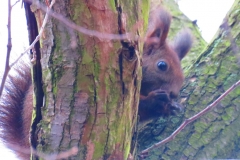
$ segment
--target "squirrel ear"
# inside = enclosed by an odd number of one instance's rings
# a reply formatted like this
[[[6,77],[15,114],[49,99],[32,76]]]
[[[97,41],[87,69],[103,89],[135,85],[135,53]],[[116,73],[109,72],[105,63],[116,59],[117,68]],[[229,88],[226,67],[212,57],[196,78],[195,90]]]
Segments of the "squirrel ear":
[[[149,23],[148,30],[146,34],[145,46],[150,46],[154,45],[154,46],[158,47],[162,46],[165,42],[169,29],[171,21],[171,17],[169,13],[161,7],[159,5],[157,8],[150,12],[149,19]]]
[[[174,40],[173,47],[174,51],[178,54],[179,59],[182,60],[186,55],[190,49],[192,45],[193,42],[192,37],[192,36],[189,29],[185,29],[183,30],[179,33],[178,34]]]

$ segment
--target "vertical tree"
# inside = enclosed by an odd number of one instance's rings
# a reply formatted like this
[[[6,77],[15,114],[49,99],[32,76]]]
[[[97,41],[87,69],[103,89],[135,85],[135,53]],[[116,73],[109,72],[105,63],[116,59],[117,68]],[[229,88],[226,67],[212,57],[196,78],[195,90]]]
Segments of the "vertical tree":
[[[74,159],[126,159],[130,152],[131,140],[137,117],[141,72],[140,59],[142,48],[142,40],[138,37],[143,37],[143,32],[146,28],[148,21],[149,2],[145,0],[139,1],[138,0],[130,1],[123,0],[117,1],[70,1],[58,0],[53,6],[54,12],[68,19],[87,30],[82,33],[78,33],[72,28],[58,20],[51,18],[48,22],[41,37],[39,46],[35,45],[36,62],[33,68],[33,72],[35,92],[35,104],[33,118],[31,137],[31,142],[37,150],[46,153],[51,153],[65,151],[74,146],[78,147],[79,151]],[[27,9],[27,13],[33,10],[36,20],[38,29],[41,27],[45,13],[34,3]],[[30,32],[37,30],[36,26],[32,26],[33,22],[29,15],[27,15]],[[142,21],[142,25],[135,23]]]

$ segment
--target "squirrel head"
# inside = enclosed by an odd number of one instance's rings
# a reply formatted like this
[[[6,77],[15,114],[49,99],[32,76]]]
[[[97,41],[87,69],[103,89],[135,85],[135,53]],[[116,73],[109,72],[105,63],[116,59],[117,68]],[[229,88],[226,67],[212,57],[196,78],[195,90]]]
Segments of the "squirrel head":
[[[147,96],[149,92],[155,90],[160,89],[167,93],[170,99],[173,99],[177,97],[180,90],[182,86],[184,79],[183,72],[181,66],[181,61],[190,49],[192,44],[192,37],[190,31],[186,30],[186,29],[179,33],[175,39],[173,44],[169,45],[166,41],[171,21],[171,17],[169,13],[161,7],[157,7],[154,11],[150,12],[150,16],[148,30],[146,34],[146,37],[144,45],[143,54],[143,64],[142,68],[143,72],[143,77],[142,81],[141,94]]]

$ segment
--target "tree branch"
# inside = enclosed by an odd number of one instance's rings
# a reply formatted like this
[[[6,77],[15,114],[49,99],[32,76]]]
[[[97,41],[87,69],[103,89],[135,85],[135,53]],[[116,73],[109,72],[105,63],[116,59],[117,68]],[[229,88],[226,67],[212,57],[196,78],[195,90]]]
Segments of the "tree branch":
[[[8,3],[8,26],[7,24],[8,30],[8,37],[7,52],[5,68],[3,76],[0,87],[0,97],[1,97],[4,86],[5,83],[9,72],[13,66],[17,63],[22,56],[34,47],[34,46],[40,38],[42,35],[44,29],[48,20],[49,16],[49,11],[50,11],[52,7],[55,2],[55,0],[52,0],[52,1],[49,7],[47,7],[46,12],[45,19],[44,17],[43,23],[41,27],[38,35],[29,47],[22,53],[21,54],[10,66],[9,63],[10,55],[12,47],[11,36],[11,13],[12,9],[19,1],[20,0],[16,1],[14,5],[11,5],[11,1],[9,0]]]
[[[8,37],[7,52],[5,64],[5,68],[3,76],[0,87],[0,97],[2,96],[2,92],[4,87],[5,81],[6,83],[7,76],[11,68],[9,65],[9,61],[12,47],[11,36],[11,13],[13,5],[12,7],[11,4],[11,0],[8,0],[8,26],[7,24],[8,32]]]
[[[18,0],[10,7],[12,8],[19,2],[21,1],[19,0]]]
[[[163,140],[157,143],[156,143],[148,148],[144,150],[140,153],[140,157],[143,158],[147,156],[149,151],[162,145],[174,139],[178,133],[180,133],[186,126],[202,116],[207,113],[213,108],[224,98],[232,91],[237,87],[240,85],[240,80],[234,84],[218,98],[212,103],[203,110],[190,118],[186,119],[170,136]]]
[[[112,40],[127,40],[125,39],[131,40],[135,40],[139,38],[134,35],[130,33],[122,34],[115,34],[105,33],[93,30],[90,30],[83,27],[79,26],[73,22],[69,20],[60,14],[58,14],[54,12],[49,10],[48,14],[52,17],[58,20],[64,24],[66,26],[81,33],[89,36],[93,36],[99,38],[99,39]],[[40,3],[38,0],[37,2],[33,3],[39,8],[45,12],[47,12],[47,8],[41,4]],[[30,2],[32,1],[30,0],[29,0]]]
[[[11,67],[15,65],[23,55],[33,48],[36,43],[40,38],[41,37],[46,24],[48,19],[49,15],[53,17],[61,22],[65,25],[70,28],[86,35],[98,37],[99,39],[114,40],[127,40],[125,39],[131,40],[135,40],[140,38],[129,33],[118,35],[120,34],[114,34],[104,33],[92,30],[87,29],[80,26],[67,19],[61,15],[56,13],[50,10],[55,2],[55,0],[53,0],[50,5],[49,7],[46,7],[38,2],[38,1],[34,3],[35,5],[46,13],[43,23],[39,32],[39,34],[28,48],[22,53],[20,55],[10,66]],[[29,0],[27,1],[31,2],[33,1]]]
[[[66,151],[62,151],[58,153],[50,153],[46,154],[38,151],[33,148],[32,147],[30,151],[30,148],[22,148],[21,146],[13,144],[9,144],[7,145],[11,148],[14,148],[14,150],[19,151],[19,152],[28,154],[32,153],[32,154],[37,156],[45,160],[57,160],[71,158],[69,157],[77,155],[78,151],[78,147],[75,146]]]
[[[43,23],[41,27],[38,35],[29,47],[22,53],[21,54],[10,66],[11,67],[15,65],[23,55],[33,48],[34,46],[39,40],[42,35],[47,22],[49,17],[49,13],[52,7],[55,2],[55,0],[52,0],[50,6],[46,8],[46,13],[45,17],[43,21]]]

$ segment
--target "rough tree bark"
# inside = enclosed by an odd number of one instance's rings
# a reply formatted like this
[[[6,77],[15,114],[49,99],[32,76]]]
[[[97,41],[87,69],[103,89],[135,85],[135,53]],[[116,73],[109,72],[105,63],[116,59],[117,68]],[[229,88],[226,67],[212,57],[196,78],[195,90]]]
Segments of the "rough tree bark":
[[[232,85],[240,79],[240,60],[239,56],[240,34],[239,28],[240,20],[240,0],[236,0],[233,6],[226,17],[227,23],[221,27],[213,40],[203,52],[199,56],[194,63],[186,68],[185,72],[187,76],[185,84],[181,92],[180,99],[179,101],[184,101],[183,106],[185,106],[185,112],[175,117],[161,118],[146,126],[139,136],[140,150],[146,148],[152,144],[167,137],[180,125],[183,120],[192,116],[200,111],[211,103]],[[220,159],[240,159],[240,154],[239,150],[240,144],[240,135],[239,133],[240,127],[239,123],[240,119],[240,110],[239,106],[240,102],[240,88],[237,88],[229,95],[214,109],[209,113],[197,120],[192,124],[188,125],[174,140],[156,149],[149,153],[150,156],[146,159]]]
[[[67,150],[74,146],[79,148],[78,154],[72,159],[126,159],[129,155],[132,136],[137,118],[137,113],[141,75],[141,69],[139,56],[142,50],[143,41],[113,40],[100,39],[96,37],[78,33],[52,18],[48,23],[44,31],[43,36],[40,41],[40,48],[41,54],[37,54],[37,61],[33,70],[35,76],[37,72],[36,68],[42,71],[42,77],[34,77],[35,91],[37,98],[39,95],[37,86],[42,80],[44,96],[36,101],[34,117],[32,125],[31,142],[37,150],[46,153],[56,153]],[[54,11],[66,17],[79,25],[88,29],[101,32],[101,33],[122,34],[130,32],[137,36],[144,37],[143,32],[146,28],[148,21],[149,2],[145,0],[140,1],[136,0],[130,1],[126,0],[110,1],[91,1],[75,0],[69,1],[61,0],[57,0],[53,8]],[[33,4],[31,8],[35,15],[38,27],[40,27],[45,13],[39,9]],[[136,25],[139,21],[143,21],[143,25]],[[38,65],[41,61],[41,67]],[[29,20],[29,24],[33,23]]]

